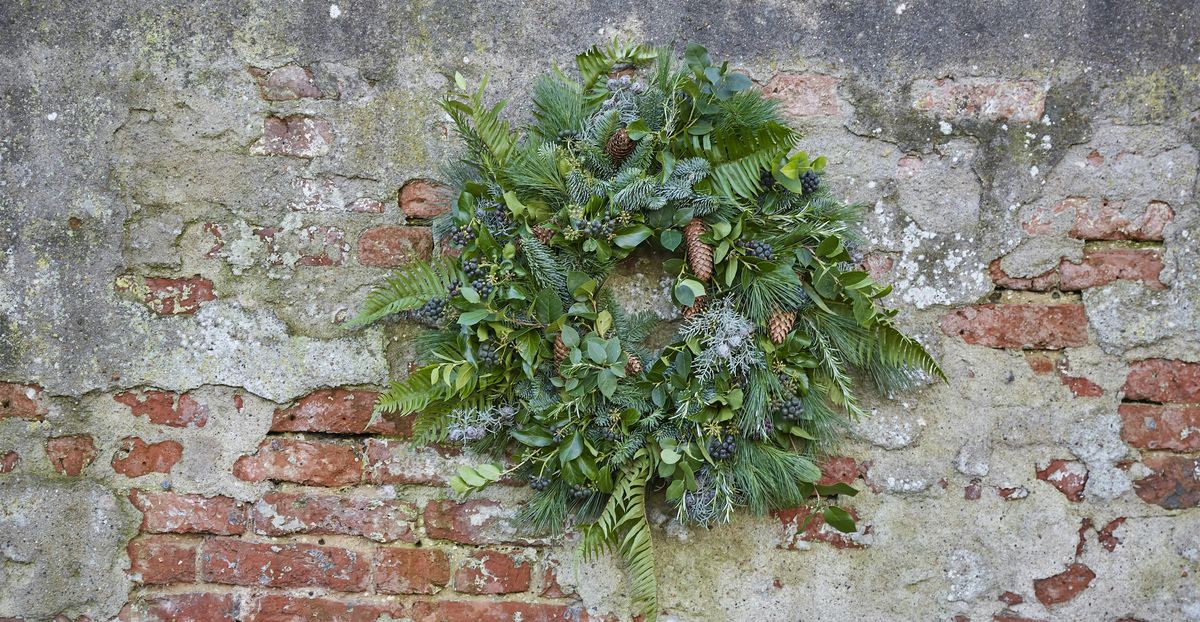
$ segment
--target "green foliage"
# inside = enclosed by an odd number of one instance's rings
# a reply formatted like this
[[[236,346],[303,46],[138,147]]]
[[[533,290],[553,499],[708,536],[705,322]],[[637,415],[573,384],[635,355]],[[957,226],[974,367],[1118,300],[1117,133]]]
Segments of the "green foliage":
[[[689,46],[680,63],[668,51],[615,42],[577,56],[578,79],[557,71],[534,82],[532,122],[515,132],[500,116],[504,103],[485,105],[483,85],[470,92],[459,75],[457,89],[443,104],[464,144],[463,159],[447,168],[460,197],[431,227],[453,259],[412,263],[372,292],[351,325],[360,326],[389,317],[414,317],[436,329],[415,339],[419,367],[379,396],[377,415],[414,415],[414,443],[453,443],[485,459],[452,475],[450,487],[468,495],[510,475],[527,478],[534,492],[517,521],[533,533],[560,533],[566,524],[579,526],[581,556],[618,553],[628,573],[634,605],[652,621],[657,611],[657,585],[645,496],[660,489],[683,521],[707,526],[731,521],[740,508],[755,514],[805,504],[835,529],[854,530],[851,514],[836,506],[853,488],[817,486],[819,460],[831,452],[853,418],[866,415],[858,405],[859,378],[892,392],[944,375],[917,341],[899,332],[882,300],[889,292],[856,265],[858,206],[845,204],[819,183],[827,161],[796,149],[799,136],[745,75],[713,63],[702,46]],[[631,254],[652,247],[676,254],[664,263],[672,299],[691,316],[674,326],[649,313],[629,313],[638,301],[623,300],[608,286],[612,270]]]

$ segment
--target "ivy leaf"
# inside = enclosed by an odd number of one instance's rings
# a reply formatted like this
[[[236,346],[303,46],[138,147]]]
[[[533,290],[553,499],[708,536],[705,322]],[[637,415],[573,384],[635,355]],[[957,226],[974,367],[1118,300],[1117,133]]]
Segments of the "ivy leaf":
[[[569,442],[564,443],[560,448],[559,453],[560,464],[564,465],[578,457],[582,454],[584,446],[582,433],[578,431],[573,434]]]
[[[625,249],[630,249],[634,248],[653,234],[653,230],[644,225],[639,224],[637,225],[629,225],[616,230],[613,241],[618,247]]]
[[[526,431],[514,429],[510,431],[510,435],[518,441],[526,445],[534,447],[546,447],[553,444],[553,437],[543,431],[537,430],[530,430]]]
[[[672,251],[676,250],[682,241],[682,234],[678,231],[673,229],[669,229],[663,231],[660,235],[660,242],[665,249]]]
[[[603,395],[610,399],[615,392],[617,385],[617,377],[609,370],[605,369],[600,372],[597,378],[597,386]]]
[[[459,318],[458,323],[463,326],[473,326],[489,316],[491,312],[487,309],[478,309],[461,314]]]
[[[538,292],[534,300],[531,313],[537,321],[544,325],[549,325],[561,316],[563,312],[562,303],[561,299],[553,289],[549,288],[544,288]]]
[[[856,531],[855,522],[849,513],[840,507],[830,506],[825,509],[823,515],[826,523],[838,530],[844,533],[852,533]]]

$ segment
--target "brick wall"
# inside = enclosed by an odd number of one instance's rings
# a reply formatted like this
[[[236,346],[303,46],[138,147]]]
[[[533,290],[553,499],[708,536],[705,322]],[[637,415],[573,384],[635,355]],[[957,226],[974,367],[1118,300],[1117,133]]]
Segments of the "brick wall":
[[[372,418],[376,393],[408,368],[415,328],[400,321],[353,332],[343,327],[374,282],[433,251],[429,223],[451,200],[435,172],[456,144],[437,103],[455,70],[476,78],[490,71],[499,96],[517,97],[534,76],[589,42],[613,36],[612,16],[576,7],[562,23],[508,3],[483,26],[431,11],[342,3],[301,9],[263,0],[235,17],[213,3],[168,8],[131,0],[93,14],[16,9],[0,45],[31,71],[0,77],[0,187],[0,491],[0,622],[55,620],[192,621],[471,621],[631,620],[617,561],[575,562],[573,535],[537,540],[511,522],[528,491],[512,482],[465,501],[451,496],[446,479],[473,459],[447,447],[413,447],[410,418]],[[844,535],[797,507],[709,531],[678,524],[660,498],[651,505],[665,620],[795,620],[1117,621],[1200,620],[1200,370],[1197,177],[1195,59],[1177,25],[1191,23],[1189,8],[1086,10],[1053,1],[1023,17],[936,1],[860,9],[851,16],[828,7],[705,7],[712,25],[685,32],[744,70],[805,130],[804,149],[830,158],[828,184],[864,205],[865,268],[897,289],[889,298],[901,325],[935,352],[950,381],[899,395],[864,394],[870,418],[853,424],[825,476],[863,489],[849,504],[860,530]],[[630,302],[654,307],[660,299],[649,267],[635,265],[620,277]],[[665,8],[620,27],[665,43],[680,23]],[[851,42],[833,34],[872,29],[889,45]],[[1081,39],[1061,28],[1064,18],[1109,34]],[[967,21],[994,25],[967,41]]]

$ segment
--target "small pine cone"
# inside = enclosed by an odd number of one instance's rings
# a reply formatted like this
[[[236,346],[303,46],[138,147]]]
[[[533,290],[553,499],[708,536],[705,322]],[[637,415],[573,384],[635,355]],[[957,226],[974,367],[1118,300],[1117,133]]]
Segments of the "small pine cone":
[[[637,356],[630,354],[628,356],[627,363],[625,367],[625,372],[627,376],[635,376],[641,373],[643,368],[642,362]]]
[[[555,337],[554,348],[555,361],[558,365],[569,356],[570,351],[563,341],[561,334],[560,334]]]
[[[768,319],[768,329],[769,335],[773,343],[780,344],[785,340],[795,321],[797,313],[784,311],[777,311]]]
[[[634,141],[630,139],[627,130],[622,127],[614,133],[607,142],[604,149],[614,166],[619,166],[629,155],[633,150],[635,146]]]
[[[682,315],[684,319],[689,318],[703,310],[705,302],[705,297],[701,297],[697,298],[693,305],[682,309]]]
[[[702,282],[708,282],[712,276],[714,263],[712,247],[702,242],[699,237],[707,232],[707,227],[701,219],[693,219],[684,229],[684,235],[686,243],[688,265],[693,274]]]
[[[553,230],[546,227],[535,227],[533,230],[534,235],[543,245],[549,245],[555,233]]]

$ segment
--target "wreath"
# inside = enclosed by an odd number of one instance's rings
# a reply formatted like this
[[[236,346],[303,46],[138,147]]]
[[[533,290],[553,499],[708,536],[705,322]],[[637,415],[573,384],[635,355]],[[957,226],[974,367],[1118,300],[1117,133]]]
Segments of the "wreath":
[[[457,73],[455,92],[442,102],[466,148],[445,173],[459,193],[451,209],[432,223],[438,258],[408,266],[370,294],[354,325],[399,316],[434,327],[417,337],[418,366],[379,397],[378,413],[415,414],[414,443],[457,443],[496,462],[460,468],[449,484],[462,495],[504,479],[521,478],[534,492],[517,517],[532,532],[559,532],[569,523],[580,529],[580,550],[585,560],[610,548],[620,554],[629,577],[632,603],[652,621],[657,614],[657,587],[646,506],[647,494],[662,488],[679,521],[706,526],[730,521],[738,507],[757,513],[806,504],[832,528],[853,532],[855,522],[835,500],[856,490],[844,484],[821,485],[818,463],[861,410],[855,398],[858,379],[870,380],[882,390],[903,389],[942,374],[922,345],[897,330],[880,299],[890,292],[857,266],[856,207],[837,200],[821,182],[826,159],[794,150],[799,136],[745,75],[712,63],[705,48],[691,44],[680,64],[669,50],[614,42],[577,56],[578,81],[557,70],[532,85],[533,121],[517,133],[501,115],[504,104],[484,103],[485,81],[473,91]],[[665,252],[682,255],[664,260],[663,297],[671,296],[674,318],[633,311],[609,285],[610,274],[632,253]]]

